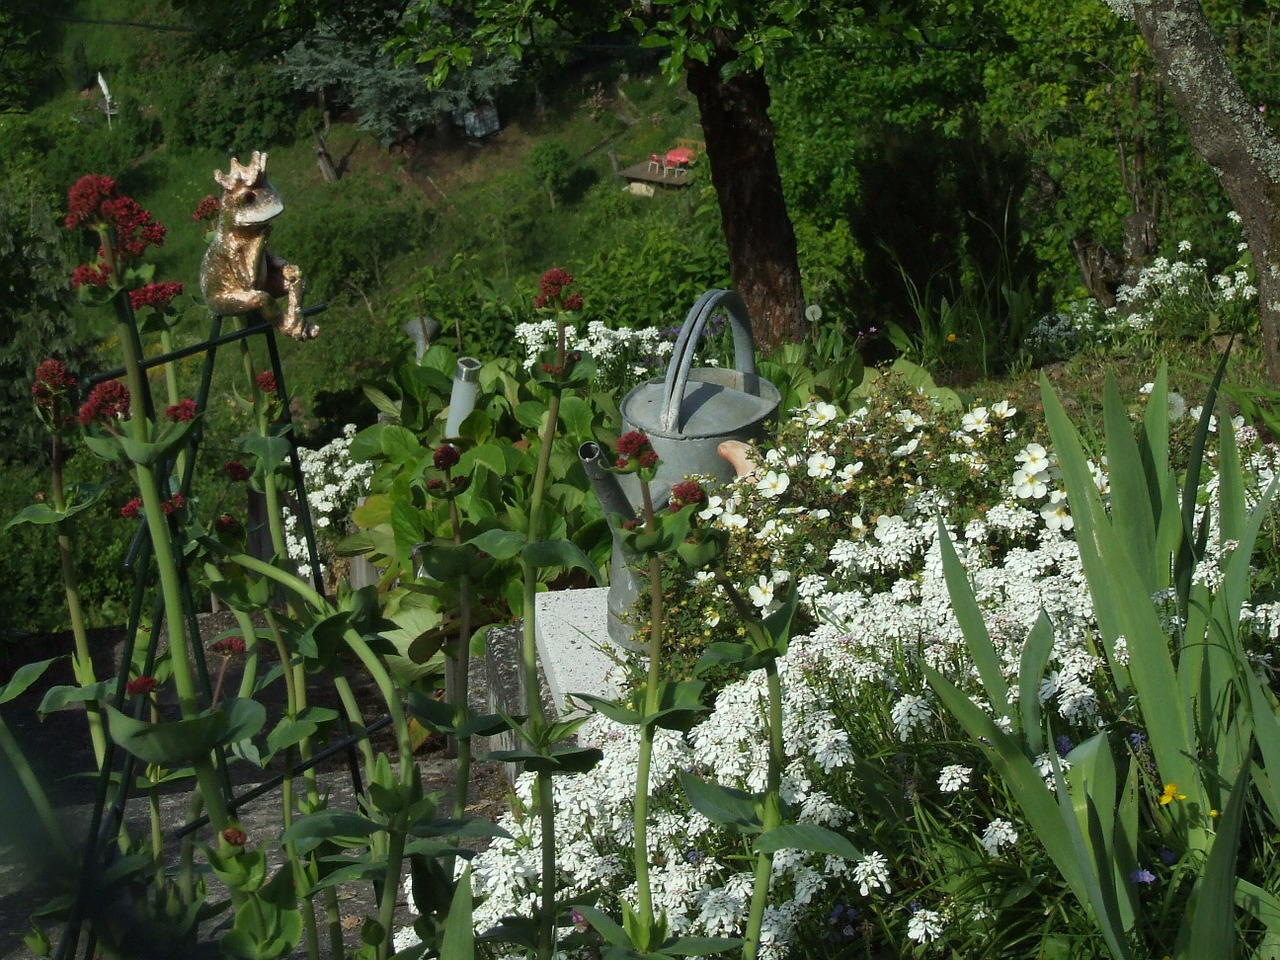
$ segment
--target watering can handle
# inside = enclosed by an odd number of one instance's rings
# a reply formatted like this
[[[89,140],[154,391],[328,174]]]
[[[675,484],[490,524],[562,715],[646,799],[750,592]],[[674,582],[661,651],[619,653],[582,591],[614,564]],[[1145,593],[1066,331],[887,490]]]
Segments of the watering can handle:
[[[732,328],[735,360],[735,369],[750,376],[755,374],[755,346],[752,333],[750,316],[745,303],[734,290],[712,289],[702,295],[690,311],[678,335],[665,377],[661,423],[662,429],[667,432],[675,432],[679,428],[678,420],[687,383],[703,330],[708,320],[719,310],[727,310]]]

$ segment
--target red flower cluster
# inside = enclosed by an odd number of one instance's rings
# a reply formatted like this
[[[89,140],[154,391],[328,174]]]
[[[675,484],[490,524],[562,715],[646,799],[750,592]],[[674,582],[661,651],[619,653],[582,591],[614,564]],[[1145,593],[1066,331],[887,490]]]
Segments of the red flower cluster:
[[[162,511],[166,516],[171,515],[185,506],[185,498],[181,493],[175,492],[170,498],[161,505]]]
[[[38,364],[30,392],[38,406],[51,410],[55,398],[71,391],[77,384],[76,378],[70,374],[64,361],[49,359]]]
[[[102,235],[105,244],[105,230],[110,227],[114,235],[114,258],[116,262],[139,257],[148,246],[162,246],[167,230],[132,198],[116,194],[116,182],[111,177],[89,174],[79,179],[69,192],[68,211],[65,223],[68,228],[88,227]],[[106,286],[109,271],[106,264],[109,259],[104,246],[99,249],[98,264],[77,268],[72,277],[73,286],[77,288],[87,283],[97,286]]]
[[[116,255],[131,259],[140,256],[147,246],[162,246],[166,235],[166,227],[157,221],[153,221],[151,213],[143,208],[132,198],[123,196],[102,202],[101,210],[108,223],[115,228]]]
[[[562,268],[555,267],[546,271],[542,276],[540,282],[540,292],[535,298],[535,307],[539,309],[548,306],[552,306],[559,302],[562,309],[571,311],[580,310],[584,304],[580,294],[567,292],[575,278]]]
[[[66,227],[70,229],[83,226],[92,226],[101,219],[100,210],[103,203],[114,196],[116,184],[111,177],[89,174],[80,178],[72,187],[69,193],[68,215],[65,220]]]
[[[228,827],[222,831],[221,838],[229,845],[235,847],[242,847],[248,842],[247,834],[241,829],[234,827]]]
[[[456,448],[448,444],[443,444],[434,451],[433,456],[433,462],[435,467],[440,470],[447,471],[460,462],[460,453]]]
[[[126,693],[131,696],[138,695],[148,695],[156,688],[157,684],[156,678],[151,676],[140,676],[127,682],[126,687]]]
[[[174,423],[191,421],[197,414],[197,406],[194,399],[186,398],[175,404],[169,406],[166,410],[166,417]]]
[[[94,265],[84,264],[78,266],[73,270],[70,280],[72,288],[77,289],[86,285],[100,287],[105,287],[109,282],[111,271],[110,265],[103,263],[99,263]]]
[[[245,653],[245,643],[242,637],[236,636],[223,638],[211,644],[211,650],[216,653],[227,656]]]
[[[686,506],[706,504],[707,496],[697,480],[685,480],[674,485],[671,489],[669,507],[672,512],[677,511]]]
[[[196,221],[210,220],[216,219],[220,212],[221,208],[221,201],[219,196],[212,194],[208,194],[198,204],[192,214],[192,219]]]
[[[122,507],[120,513],[123,519],[135,520],[140,517],[143,503],[140,497],[135,497]]]
[[[258,374],[255,379],[259,389],[268,394],[275,394],[277,391],[277,382],[273,371],[265,371]]]
[[[627,469],[637,466],[646,469],[655,467],[660,459],[654,450],[647,435],[642,432],[633,430],[621,435],[616,444],[617,458],[614,465],[619,469]]]
[[[95,422],[102,422],[129,418],[130,410],[130,395],[127,387],[118,381],[108,380],[95,386],[79,410],[78,419],[83,427]]]
[[[227,534],[236,532],[240,529],[241,525],[238,519],[232,515],[228,514],[221,514],[215,521],[215,530],[219,533]]]
[[[224,476],[232,482],[245,482],[249,480],[251,476],[251,472],[243,463],[233,460],[229,460],[224,464],[223,471]]]
[[[179,282],[159,282],[146,285],[130,292],[130,301],[134,311],[149,307],[162,311],[166,310],[174,298],[183,292],[183,284]]]

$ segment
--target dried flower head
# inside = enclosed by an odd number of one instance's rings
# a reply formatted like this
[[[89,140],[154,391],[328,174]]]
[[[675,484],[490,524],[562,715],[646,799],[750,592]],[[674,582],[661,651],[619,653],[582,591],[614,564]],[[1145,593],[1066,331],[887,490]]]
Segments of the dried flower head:
[[[234,460],[229,460],[224,463],[223,472],[224,476],[231,482],[247,482],[251,476],[251,471],[242,462]]]
[[[267,394],[275,394],[277,391],[277,381],[273,371],[265,371],[260,373],[255,377],[255,381],[261,391]]]

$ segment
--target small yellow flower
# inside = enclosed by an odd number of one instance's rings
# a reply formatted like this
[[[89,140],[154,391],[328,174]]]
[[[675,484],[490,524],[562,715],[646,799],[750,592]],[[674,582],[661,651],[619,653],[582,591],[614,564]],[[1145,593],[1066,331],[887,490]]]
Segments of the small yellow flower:
[[[948,343],[953,343],[957,341],[957,336],[954,332],[948,334],[946,339]]]
[[[1211,809],[1209,812],[1209,816],[1212,818],[1216,818],[1220,816],[1220,811],[1216,809]]]
[[[1159,801],[1161,805],[1166,805],[1175,800],[1180,801],[1186,799],[1186,795],[1178,792],[1176,783],[1172,782],[1165,784]]]

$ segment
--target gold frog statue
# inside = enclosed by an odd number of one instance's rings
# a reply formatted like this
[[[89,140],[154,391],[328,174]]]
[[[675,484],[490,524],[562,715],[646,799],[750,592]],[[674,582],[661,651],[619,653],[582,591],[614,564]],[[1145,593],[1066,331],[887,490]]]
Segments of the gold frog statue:
[[[304,284],[300,269],[265,249],[271,222],[284,208],[280,195],[265,177],[266,152],[254,151],[247,167],[232,157],[228,174],[216,169],[213,177],[222,189],[221,208],[215,231],[201,264],[200,283],[208,308],[216,315],[239,315],[258,311],[278,326],[282,333],[300,340],[317,337],[319,328],[303,319],[301,307]],[[282,312],[275,302],[280,298],[287,298],[286,307]]]

